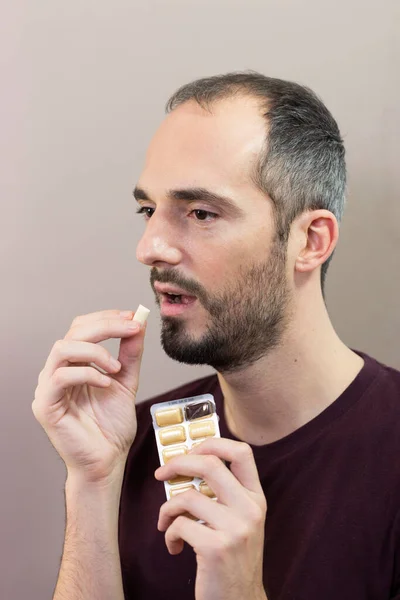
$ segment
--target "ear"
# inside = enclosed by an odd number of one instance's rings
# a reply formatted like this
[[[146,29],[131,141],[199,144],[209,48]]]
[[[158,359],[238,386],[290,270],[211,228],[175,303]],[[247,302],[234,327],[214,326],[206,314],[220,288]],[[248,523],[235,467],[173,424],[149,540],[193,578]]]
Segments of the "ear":
[[[300,214],[296,228],[299,235],[298,239],[300,242],[295,263],[295,269],[300,272],[304,273],[312,271],[325,262],[333,252],[337,244],[339,233],[339,229],[337,220],[334,214],[327,210],[320,209]]]

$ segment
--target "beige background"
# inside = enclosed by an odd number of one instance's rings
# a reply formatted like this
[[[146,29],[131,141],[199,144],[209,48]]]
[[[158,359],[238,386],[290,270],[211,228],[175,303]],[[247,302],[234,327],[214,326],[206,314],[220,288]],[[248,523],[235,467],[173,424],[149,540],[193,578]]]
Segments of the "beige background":
[[[1,97],[1,278],[2,302],[0,471],[1,475],[0,548],[0,598],[6,600],[40,600],[51,598],[59,567],[64,530],[63,465],[30,410],[39,372],[55,340],[64,336],[74,315],[107,308],[135,308],[140,302],[151,308],[140,394],[140,400],[209,372],[205,369],[182,366],[165,357],[159,345],[159,323],[146,268],[136,262],[135,249],[143,224],[135,214],[131,191],[139,175],[147,143],[163,116],[164,103],[177,86],[197,77],[248,68],[309,85],[320,94],[339,122],[348,149],[349,201],[338,250],[328,275],[327,298],[332,321],[346,343],[400,369],[399,262],[400,247],[399,108],[399,1],[337,0],[210,1],[61,0],[3,1],[0,23]],[[106,343],[117,354],[117,342]]]

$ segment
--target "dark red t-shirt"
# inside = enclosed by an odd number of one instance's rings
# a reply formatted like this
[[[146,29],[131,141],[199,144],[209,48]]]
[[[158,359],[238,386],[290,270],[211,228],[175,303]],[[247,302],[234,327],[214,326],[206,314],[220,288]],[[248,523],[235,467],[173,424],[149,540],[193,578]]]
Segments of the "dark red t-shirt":
[[[269,600],[400,600],[400,372],[386,366],[359,351],[366,363],[357,377],[338,399],[312,420],[289,435],[273,443],[252,447],[268,506],[265,533],[264,560],[264,585]],[[165,545],[164,533],[157,531],[159,508],[166,500],[163,483],[154,479],[154,470],[160,465],[149,409],[152,403],[192,396],[208,392],[214,395],[220,420],[221,437],[236,439],[226,427],[222,395],[216,374],[190,383],[139,404],[137,408],[138,432],[127,461],[121,496],[119,523],[119,543],[125,596],[126,600],[194,600],[196,558],[193,550],[187,543],[180,555],[170,555]]]

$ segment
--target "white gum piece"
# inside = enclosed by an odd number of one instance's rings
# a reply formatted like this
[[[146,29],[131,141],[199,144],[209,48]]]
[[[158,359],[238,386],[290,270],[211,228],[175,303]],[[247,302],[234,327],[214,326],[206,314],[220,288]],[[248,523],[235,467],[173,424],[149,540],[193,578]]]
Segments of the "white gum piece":
[[[148,316],[150,312],[150,310],[140,304],[137,309],[133,318],[133,321],[137,321],[138,322],[142,325],[147,321]]]

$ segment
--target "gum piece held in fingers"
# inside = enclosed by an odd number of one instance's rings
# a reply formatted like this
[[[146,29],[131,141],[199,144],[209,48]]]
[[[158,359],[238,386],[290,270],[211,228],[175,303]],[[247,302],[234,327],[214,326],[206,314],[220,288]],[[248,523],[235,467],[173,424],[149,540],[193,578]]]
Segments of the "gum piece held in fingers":
[[[142,325],[144,325],[147,320],[150,310],[140,304],[134,315],[133,320],[141,324]]]

